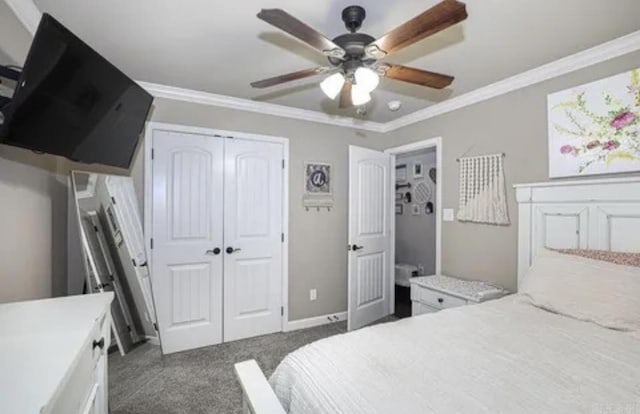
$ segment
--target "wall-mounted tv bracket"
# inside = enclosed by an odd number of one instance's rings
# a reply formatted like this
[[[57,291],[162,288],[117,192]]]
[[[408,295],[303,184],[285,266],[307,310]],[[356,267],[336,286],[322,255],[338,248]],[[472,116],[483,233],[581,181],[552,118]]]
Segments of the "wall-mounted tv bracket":
[[[0,65],[0,84],[5,84],[7,80],[18,82],[21,72],[18,68],[11,66],[4,66]],[[4,124],[5,117],[2,111],[11,101],[11,97],[0,95],[0,127]]]
[[[8,84],[7,80],[15,82],[19,82],[18,81],[22,72],[18,68],[11,66],[0,66],[0,84]],[[0,110],[11,102],[11,97],[0,95]],[[2,123],[3,119],[0,115],[0,126]]]
[[[12,80],[17,82],[19,80],[21,73],[21,71],[17,68],[13,66],[4,66],[0,65],[0,78],[4,78]]]

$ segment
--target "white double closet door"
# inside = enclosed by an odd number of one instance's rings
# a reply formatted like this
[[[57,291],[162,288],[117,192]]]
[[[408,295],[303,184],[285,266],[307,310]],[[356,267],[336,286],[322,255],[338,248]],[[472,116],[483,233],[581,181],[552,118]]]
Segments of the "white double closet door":
[[[155,130],[153,134],[152,189],[152,275],[163,353],[169,353],[278,331],[282,329],[283,220],[283,145],[279,143],[227,138],[170,131]]]

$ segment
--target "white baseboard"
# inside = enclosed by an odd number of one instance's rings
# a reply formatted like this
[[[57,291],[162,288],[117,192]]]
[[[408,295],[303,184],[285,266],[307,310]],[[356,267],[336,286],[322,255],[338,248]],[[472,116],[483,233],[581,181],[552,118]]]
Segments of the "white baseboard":
[[[146,336],[146,338],[147,342],[153,345],[160,346],[159,338],[156,336]]]
[[[288,322],[284,332],[286,332],[313,327],[314,327],[346,320],[347,318],[347,311],[333,314],[324,315],[303,319],[296,320]]]

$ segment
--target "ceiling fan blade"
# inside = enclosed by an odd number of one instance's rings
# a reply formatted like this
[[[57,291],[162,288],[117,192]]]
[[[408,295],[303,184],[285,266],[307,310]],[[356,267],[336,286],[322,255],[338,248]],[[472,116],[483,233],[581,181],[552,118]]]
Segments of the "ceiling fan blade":
[[[450,85],[455,78],[451,76],[423,70],[399,65],[388,64],[382,66],[381,69],[383,69],[385,77],[392,79],[434,88],[441,89]]]
[[[327,67],[316,67],[318,68],[307,69],[294,72],[269,78],[258,81],[252,82],[250,85],[255,88],[265,88],[300,79],[328,72],[331,69]]]
[[[352,82],[348,80],[347,80],[344,85],[342,90],[340,94],[339,103],[339,108],[348,108],[352,106],[351,92],[352,88]]]
[[[467,18],[466,5],[456,0],[444,0],[426,11],[387,33],[375,41],[366,46],[367,55],[377,59],[406,47],[418,41],[445,29]]]
[[[262,9],[257,15],[258,18],[286,32],[329,56],[340,58],[345,55],[345,50],[314,29],[294,17],[283,10],[279,9]]]

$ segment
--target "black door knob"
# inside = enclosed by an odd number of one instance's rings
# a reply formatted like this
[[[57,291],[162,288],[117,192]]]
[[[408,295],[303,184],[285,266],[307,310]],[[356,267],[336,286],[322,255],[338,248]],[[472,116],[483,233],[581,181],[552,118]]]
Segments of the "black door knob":
[[[355,251],[360,250],[364,248],[364,246],[359,246],[355,244],[352,245],[352,250]]]
[[[101,349],[105,348],[104,347],[104,337],[102,337],[99,341],[95,340],[93,342],[93,349],[96,349],[94,348],[99,347]]]
[[[442,304],[444,300],[443,298],[438,298],[438,302]]]
[[[221,253],[221,249],[218,247],[214,248],[213,251],[214,255],[217,255]]]

